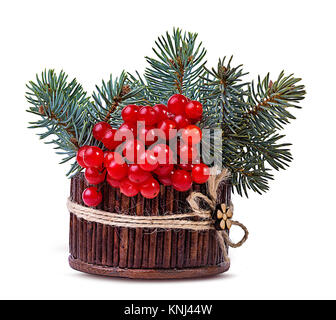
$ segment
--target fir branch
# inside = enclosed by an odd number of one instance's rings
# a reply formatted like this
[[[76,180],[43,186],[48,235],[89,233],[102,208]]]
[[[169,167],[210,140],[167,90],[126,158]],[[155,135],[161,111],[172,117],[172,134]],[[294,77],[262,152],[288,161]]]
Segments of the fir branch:
[[[93,102],[88,103],[88,111],[93,122],[105,121],[110,123],[114,128],[121,124],[121,111],[122,107],[128,104],[134,104],[139,103],[139,94],[143,88],[136,85],[129,80],[126,72],[123,71],[114,81],[111,74],[109,79],[106,83],[103,79],[101,87],[96,86],[97,93],[94,92],[92,96]]]
[[[222,164],[230,169],[232,173],[232,183],[238,194],[248,196],[248,188],[259,193],[268,191],[268,182],[273,177],[269,172],[271,168],[278,170],[286,168],[292,159],[289,149],[290,144],[280,142],[284,135],[276,134],[276,130],[283,128],[281,124],[287,123],[295,117],[287,111],[288,107],[298,107],[297,103],[302,100],[305,93],[302,85],[297,85],[300,79],[295,79],[292,75],[285,77],[283,71],[274,83],[270,81],[268,75],[261,81],[259,76],[256,90],[253,83],[244,82],[242,78],[247,74],[243,72],[241,65],[235,67],[231,65],[232,58],[225,64],[225,58],[219,61],[216,69],[206,69],[207,73],[203,78],[204,82],[200,89],[203,93],[203,101],[204,111],[203,118],[200,124],[203,128],[222,128]],[[211,152],[215,154],[217,150],[212,150],[210,145]]]
[[[296,78],[291,74],[286,77],[283,71],[282,71],[275,82],[270,81],[270,76],[268,73],[262,81],[259,76],[256,89],[253,81],[249,86],[249,93],[247,103],[249,105],[248,110],[244,111],[244,116],[252,125],[254,129],[261,132],[276,129],[283,129],[283,126],[295,118],[293,114],[289,112],[288,108],[301,108],[298,104],[304,97],[305,93],[304,86],[297,83],[301,81],[301,78]]]
[[[58,126],[63,127],[66,132],[71,136],[69,140],[69,141],[75,145],[78,150],[79,147],[78,140],[77,140],[75,131],[69,127],[68,127],[67,123],[63,122],[62,121],[62,120],[57,117],[53,111],[49,112],[47,112],[47,111],[49,107],[48,105],[43,106],[42,104],[39,108],[39,111],[41,115],[46,117],[50,120],[54,120],[56,122],[56,126]]]
[[[119,95],[114,97],[113,99],[113,103],[110,106],[109,110],[104,119],[105,122],[108,122],[111,116],[111,115],[123,100],[122,97],[128,94],[131,90],[129,85],[124,85],[121,90]]]
[[[244,97],[246,94],[247,83],[243,82],[243,78],[247,73],[243,72],[242,65],[232,67],[231,63],[233,58],[232,56],[226,64],[226,57],[219,59],[217,67],[210,70],[206,68],[207,73],[205,77],[203,77],[204,83],[200,88],[201,92],[203,92],[203,103],[204,109],[203,118],[200,125],[204,128],[209,127],[221,127],[224,132],[235,132],[236,129],[241,127],[242,116],[247,107]]]
[[[148,57],[146,59],[150,66],[145,69],[145,77],[151,94],[158,100],[163,103],[167,102],[168,98],[175,93],[179,93],[188,96],[199,89],[197,87],[200,75],[204,73],[203,67],[205,63],[203,60],[207,51],[202,47],[202,43],[196,44],[197,34],[191,33],[184,33],[179,29],[174,29],[172,37],[167,31],[166,36],[159,37],[155,43],[157,48],[152,48],[156,56],[156,59]]]
[[[142,78],[140,74],[136,70],[136,76],[133,75],[129,73],[128,74],[130,81],[133,87],[137,88],[141,89],[140,90],[136,97],[138,101],[139,105],[147,105],[152,106],[156,104],[162,102],[156,98],[151,92],[150,88],[147,83],[145,79]]]
[[[249,189],[260,194],[269,190],[269,180],[273,180],[273,175],[267,172],[270,170],[261,170],[257,167],[246,168],[245,164],[244,167],[238,169],[234,168],[230,168],[232,173],[232,178],[231,182],[235,189],[234,189],[239,195],[248,197],[248,191]]]
[[[74,79],[68,83],[67,80],[68,76],[62,71],[57,75],[53,70],[45,71],[40,76],[36,75],[36,82],[30,81],[27,87],[29,90],[26,94],[26,99],[31,105],[26,111],[38,116],[38,120],[30,122],[30,128],[44,129],[44,132],[38,133],[40,139],[53,138],[50,140],[46,140],[45,144],[54,144],[57,150],[62,149],[63,151],[56,153],[64,155],[62,163],[66,162],[74,158],[79,147],[91,139],[91,131],[87,131],[88,125],[88,119],[87,108],[88,99],[81,85]],[[79,169],[75,161],[71,167],[71,172]]]

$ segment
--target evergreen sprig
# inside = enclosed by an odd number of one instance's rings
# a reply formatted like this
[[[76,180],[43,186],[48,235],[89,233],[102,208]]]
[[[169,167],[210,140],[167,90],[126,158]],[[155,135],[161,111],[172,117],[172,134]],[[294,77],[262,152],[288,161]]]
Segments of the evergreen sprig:
[[[197,33],[185,33],[180,29],[173,29],[173,36],[167,32],[165,36],[159,37],[153,50],[155,54],[155,58],[145,57],[150,66],[145,69],[144,76],[146,80],[148,89],[151,95],[159,102],[166,102],[170,96],[176,93],[184,94],[187,96],[191,96],[198,91],[198,84],[200,76],[204,73],[204,68],[205,63],[204,59],[206,51],[201,42],[197,44]]]
[[[140,89],[137,95],[138,103],[140,105],[147,105],[152,106],[156,104],[157,103],[161,103],[161,101],[152,93],[150,88],[148,85],[147,81],[140,75],[138,71],[136,71],[136,75],[135,76],[129,73],[128,75],[131,83],[133,87],[137,88],[141,88]]]
[[[300,100],[304,99],[305,92],[303,85],[297,85],[301,80],[300,78],[296,78],[292,75],[285,76],[284,71],[282,71],[275,82],[270,81],[270,76],[268,73],[262,81],[259,75],[256,87],[253,81],[249,86],[249,91],[247,103],[249,107],[244,116],[248,118],[255,130],[262,132],[274,129],[283,129],[284,125],[289,123],[291,119],[295,119],[294,115],[287,109],[292,108],[300,108],[298,104]]]
[[[298,108],[297,103],[304,98],[304,86],[296,84],[302,79],[293,78],[293,75],[285,76],[283,71],[274,83],[270,79],[269,73],[262,81],[259,76],[256,88],[254,82],[244,82],[242,77],[248,74],[243,72],[242,65],[232,66],[232,58],[225,64],[225,58],[219,61],[216,69],[208,70],[203,84],[199,89],[204,92],[204,115],[200,125],[204,128],[220,128],[223,134],[222,138],[223,166],[230,168],[232,175],[232,181],[236,191],[240,194],[248,195],[248,188],[259,193],[268,191],[268,181],[274,179],[269,168],[280,169],[285,169],[293,158],[287,146],[291,145],[280,141],[284,136],[276,132],[295,117],[287,110],[291,107]]]
[[[222,59],[219,59],[216,69],[212,67],[212,70],[205,68],[207,72],[203,78],[204,82],[199,89],[203,94],[204,115],[202,119],[202,127],[214,127],[220,122],[223,130],[227,129],[234,132],[236,129],[241,128],[241,122],[243,114],[247,108],[244,98],[246,94],[246,87],[248,83],[243,82],[243,76],[247,74],[243,72],[241,64],[235,67],[231,67],[232,56],[226,64],[226,56]]]
[[[42,140],[51,137],[51,140],[48,140],[44,143],[51,144],[55,144],[55,149],[60,150],[56,152],[64,157],[61,163],[67,162],[75,157],[79,146],[90,142],[90,126],[86,107],[89,100],[81,85],[77,83],[76,78],[69,82],[67,80],[68,76],[62,71],[58,74],[51,70],[45,71],[40,76],[36,75],[36,82],[30,81],[27,87],[29,90],[26,94],[27,100],[31,105],[27,111],[38,116],[38,120],[30,122],[30,128],[39,128],[44,129],[44,132],[38,134]],[[68,174],[75,172],[78,168],[75,161]]]
[[[142,102],[139,96],[143,88],[140,84],[134,85],[129,79],[126,72],[124,70],[120,76],[113,80],[112,75],[110,75],[110,78],[106,83],[103,79],[101,87],[96,86],[97,94],[95,91],[92,96],[93,101],[88,104],[88,111],[93,121],[96,122],[102,121],[109,122],[114,127],[118,127],[121,123],[121,111],[123,107],[128,104],[134,104]]]

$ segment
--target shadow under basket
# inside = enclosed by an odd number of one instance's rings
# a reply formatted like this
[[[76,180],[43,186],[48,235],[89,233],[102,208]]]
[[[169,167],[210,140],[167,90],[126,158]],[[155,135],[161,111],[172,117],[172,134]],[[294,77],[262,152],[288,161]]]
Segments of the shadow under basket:
[[[171,229],[155,229],[116,227],[94,222],[90,222],[70,212],[70,250],[69,263],[72,268],[87,273],[115,277],[121,277],[139,279],[177,279],[201,277],[219,274],[229,269],[229,263],[224,261],[224,256],[217,242],[215,230],[198,231]],[[160,194],[154,199],[146,199],[140,195],[130,198],[120,193],[119,189],[113,188],[105,182],[100,186],[103,197],[102,203],[96,208],[105,211],[129,215],[146,216],[156,216],[189,212],[190,208],[186,200],[190,192],[179,192],[170,187],[161,186]],[[88,185],[82,172],[71,179],[70,201],[83,205],[82,192]],[[231,185],[227,183],[222,183],[218,192],[218,202],[229,204],[231,195]],[[207,184],[199,185],[194,184],[192,190],[207,194]]]

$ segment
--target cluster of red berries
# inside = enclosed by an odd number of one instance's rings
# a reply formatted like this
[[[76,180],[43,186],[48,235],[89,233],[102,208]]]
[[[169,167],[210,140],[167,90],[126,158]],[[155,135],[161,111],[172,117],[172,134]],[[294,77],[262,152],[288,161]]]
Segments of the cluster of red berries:
[[[120,188],[120,192],[130,197],[135,196],[140,192],[143,197],[151,199],[156,197],[160,190],[160,183],[167,186],[172,185],[177,191],[186,191],[190,189],[193,182],[200,184],[204,183],[208,180],[210,173],[209,167],[201,162],[197,148],[201,140],[202,134],[201,129],[194,124],[201,119],[203,110],[202,104],[197,101],[192,101],[180,94],[174,94],[168,101],[167,106],[159,103],[153,107],[145,106],[129,105],[123,108],[122,115],[124,122],[118,129],[114,129],[106,122],[99,122],[93,128],[93,137],[104,144],[106,151],[96,146],[84,146],[79,149],[77,155],[77,163],[85,169],[85,177],[89,184],[98,185],[106,180],[112,187]],[[96,206],[102,201],[102,195],[96,186],[85,188],[82,196],[84,203],[89,206]],[[176,153],[171,146],[175,141]]]

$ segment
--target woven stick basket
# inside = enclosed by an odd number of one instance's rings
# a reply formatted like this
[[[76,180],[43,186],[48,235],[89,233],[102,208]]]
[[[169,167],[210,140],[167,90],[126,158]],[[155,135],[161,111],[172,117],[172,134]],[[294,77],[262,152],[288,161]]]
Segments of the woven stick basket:
[[[229,269],[229,263],[224,261],[222,252],[217,242],[215,230],[198,231],[171,229],[156,229],[115,227],[99,223],[87,221],[70,212],[70,250],[69,263],[72,268],[84,272],[99,275],[140,279],[171,279],[201,277],[222,273]],[[101,189],[103,196],[103,201],[97,208],[105,211],[131,215],[146,216],[151,215],[155,216],[188,212],[190,208],[186,200],[190,192],[179,192],[170,187],[161,186],[160,195],[154,199],[145,199],[140,195],[130,198],[121,194],[119,190],[104,182]],[[83,174],[81,173],[71,179],[70,201],[83,205],[82,192],[88,186]],[[223,182],[218,191],[218,202],[228,204],[231,196],[231,185]],[[193,191],[199,191],[206,194],[208,186],[193,184]]]

